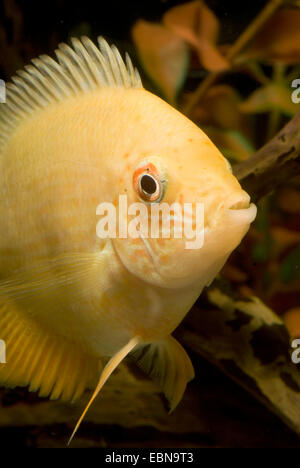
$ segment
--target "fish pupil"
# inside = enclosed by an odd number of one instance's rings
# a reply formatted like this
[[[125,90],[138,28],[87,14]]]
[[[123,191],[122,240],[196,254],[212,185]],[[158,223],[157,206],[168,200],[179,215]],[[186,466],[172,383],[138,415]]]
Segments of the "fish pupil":
[[[146,174],[142,176],[140,182],[140,186],[144,193],[148,194],[146,195],[151,195],[155,193],[157,190],[157,184],[156,180],[150,175]]]

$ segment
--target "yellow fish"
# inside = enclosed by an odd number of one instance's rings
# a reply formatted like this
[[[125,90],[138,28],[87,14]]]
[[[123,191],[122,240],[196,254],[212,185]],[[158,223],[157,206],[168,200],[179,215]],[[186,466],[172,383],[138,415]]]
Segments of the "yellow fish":
[[[192,364],[183,348],[171,335],[205,287],[211,282],[246,233],[256,214],[256,209],[233,175],[229,164],[206,135],[191,121],[158,97],[143,89],[140,77],[127,54],[124,62],[116,48],[99,39],[99,49],[87,37],[72,40],[72,47],[62,43],[56,53],[58,62],[43,54],[18,73],[7,86],[7,102],[0,105],[0,339],[5,340],[7,352],[6,364],[0,364],[0,384],[8,386],[27,386],[41,395],[72,402],[97,379],[99,383],[86,410],[117,365],[131,352],[141,368],[160,384],[173,409],[181,399],[187,383],[194,375]],[[104,201],[119,209],[120,195],[126,196],[128,204],[142,203],[148,214],[153,206],[176,203],[182,208],[187,204],[202,204],[204,211],[203,225],[204,243],[200,248],[186,249],[187,237],[135,236],[102,237],[97,234],[97,206]],[[196,223],[193,209],[187,218],[191,228]],[[131,220],[129,210],[118,223]],[[169,219],[176,223],[176,215],[170,213]],[[159,222],[160,235],[164,229]],[[109,358],[104,368],[101,363]]]

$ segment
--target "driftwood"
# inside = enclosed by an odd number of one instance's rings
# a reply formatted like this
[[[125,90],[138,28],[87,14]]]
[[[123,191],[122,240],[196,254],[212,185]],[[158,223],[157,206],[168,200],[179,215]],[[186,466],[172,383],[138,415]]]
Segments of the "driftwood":
[[[182,401],[173,413],[169,414],[164,400],[158,388],[133,367],[121,365],[104,387],[102,393],[92,406],[73,442],[72,447],[212,447],[226,446],[231,447],[259,446],[282,447],[300,447],[297,437],[283,426],[281,422],[237,385],[220,372],[197,352],[197,327],[188,348],[196,370],[196,378],[189,384]],[[0,446],[11,447],[21,446],[32,447],[65,447],[76,421],[89,397],[88,393],[74,405],[39,398],[25,389],[20,388],[13,390],[0,390],[1,409],[0,414]],[[195,323],[200,319],[199,311],[195,308],[189,316],[189,323],[179,328],[178,336],[185,345],[191,329],[191,321]],[[196,351],[191,353],[191,347]]]
[[[268,193],[275,190],[281,185],[285,183],[295,176],[300,175],[300,110],[296,114],[280,132],[249,159],[241,163],[234,166],[234,172],[244,189],[250,194],[252,199],[256,201]]]
[[[208,290],[207,295],[210,305],[206,306],[205,311],[198,310],[197,321],[195,315],[195,310],[187,320],[181,330],[181,342],[199,355],[206,358],[243,387],[268,408],[275,413],[291,428],[300,435],[300,369],[291,361],[291,352],[290,339],[282,320],[257,298],[246,299],[232,298],[234,292],[223,292],[216,281],[214,285]]]

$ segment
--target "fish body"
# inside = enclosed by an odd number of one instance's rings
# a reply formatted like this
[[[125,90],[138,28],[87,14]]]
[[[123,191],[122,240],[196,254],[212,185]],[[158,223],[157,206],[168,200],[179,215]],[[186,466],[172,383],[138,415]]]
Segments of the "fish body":
[[[27,385],[44,395],[69,400],[79,396],[97,375],[103,356],[112,358],[102,372],[96,394],[119,362],[132,350],[139,365],[160,383],[174,408],[193,374],[192,366],[185,352],[170,335],[184,317],[206,285],[210,283],[247,231],[257,212],[231,172],[229,164],[205,134],[192,122],[162,100],[143,89],[140,78],[127,57],[125,65],[115,48],[111,48],[101,39],[100,50],[87,39],[73,40],[73,49],[63,44],[57,54],[60,64],[44,55],[16,77],[7,90],[8,102],[0,107],[0,296],[3,305],[0,311],[0,338],[7,339],[7,364],[0,367],[0,383],[10,386]],[[128,204],[143,203],[150,221],[152,206],[160,202],[179,205],[201,203],[204,207],[204,244],[200,249],[186,249],[186,238],[146,238],[141,235],[136,238],[102,238],[97,235],[97,207],[101,202],[110,203],[118,212],[121,195],[126,196]],[[18,367],[20,345],[27,354],[26,362]],[[142,188],[146,181],[155,188]],[[192,214],[189,220],[191,226],[196,221]]]
[[[44,323],[71,340],[78,336],[87,350],[91,348],[100,356],[109,356],[137,332],[151,340],[171,333],[199,295],[199,282],[193,286],[173,290],[150,284],[130,272],[119,259],[112,242],[99,239],[96,235],[96,207],[102,201],[114,203],[120,193],[128,193],[132,187],[131,174],[142,156],[135,148],[143,148],[143,157],[158,151],[151,149],[157,138],[149,128],[149,144],[135,131],[139,123],[146,126],[148,117],[141,115],[147,98],[153,106],[153,98],[169,111],[169,106],[143,90],[105,88],[93,91],[88,95],[76,96],[37,112],[18,128],[2,154],[0,211],[3,222],[1,227],[0,248],[2,253],[1,278],[8,278],[22,268],[22,285],[38,278],[32,278],[32,267],[52,259],[53,263],[41,287],[44,291],[41,297],[29,292],[22,295],[21,300]],[[57,268],[69,277],[69,284],[56,282]],[[170,134],[167,145],[176,148],[176,134],[172,143]],[[62,319],[58,319],[60,311],[64,311]],[[74,259],[74,271],[69,270]],[[159,107],[158,116],[165,111]],[[78,148],[83,148],[82,154],[78,155]],[[162,142],[156,142],[155,147],[159,147]],[[74,316],[81,318],[74,322]],[[132,262],[136,263],[135,253]]]

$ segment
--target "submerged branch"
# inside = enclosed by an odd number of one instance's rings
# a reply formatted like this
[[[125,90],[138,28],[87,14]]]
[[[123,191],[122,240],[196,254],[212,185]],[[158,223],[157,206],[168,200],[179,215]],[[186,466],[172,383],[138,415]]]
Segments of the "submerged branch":
[[[232,291],[225,291],[222,282],[215,281],[206,294],[211,305],[203,311],[196,306],[187,317],[183,325],[179,330],[181,344],[210,361],[250,393],[266,407],[277,415],[288,426],[300,435],[300,375],[299,368],[292,362],[291,355],[292,350],[286,328],[280,318],[257,298],[241,298]]]
[[[247,160],[234,166],[233,171],[243,187],[250,195],[253,201],[257,201],[258,199],[272,191],[276,190],[279,186],[285,183],[295,176],[300,174],[300,109],[297,113],[279,133]]]

